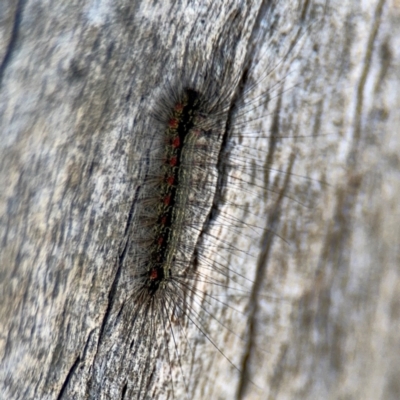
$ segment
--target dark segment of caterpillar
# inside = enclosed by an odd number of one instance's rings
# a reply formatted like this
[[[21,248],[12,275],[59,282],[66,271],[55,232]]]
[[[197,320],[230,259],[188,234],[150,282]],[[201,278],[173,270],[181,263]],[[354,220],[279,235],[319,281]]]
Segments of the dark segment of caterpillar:
[[[140,226],[150,226],[149,235],[141,238],[145,243],[141,243],[139,260],[145,259],[144,265],[139,261],[136,267],[138,271],[146,270],[146,274],[139,273],[134,277],[138,284],[137,292],[138,298],[147,297],[142,291],[150,292],[150,298],[152,302],[158,290],[168,290],[167,284],[171,279],[175,279],[182,275],[176,273],[176,265],[186,265],[185,260],[179,260],[179,252],[176,247],[182,242],[182,234],[186,228],[185,223],[191,219],[187,214],[190,201],[187,195],[189,189],[196,179],[195,175],[201,173],[197,167],[195,159],[201,151],[201,147],[196,144],[202,132],[196,124],[197,115],[200,104],[198,93],[189,89],[184,92],[181,100],[175,104],[168,121],[165,136],[165,143],[162,155],[164,161],[155,172],[153,177],[147,176],[148,186],[153,179],[154,184],[142,200],[141,214],[138,221]],[[193,252],[193,246],[191,246],[189,252]],[[144,282],[139,282],[142,277]]]

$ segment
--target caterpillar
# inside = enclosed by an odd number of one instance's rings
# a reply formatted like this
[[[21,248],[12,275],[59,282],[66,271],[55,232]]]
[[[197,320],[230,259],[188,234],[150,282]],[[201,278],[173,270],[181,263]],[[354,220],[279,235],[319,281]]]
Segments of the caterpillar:
[[[252,64],[244,57],[238,57],[239,49],[222,41],[215,44],[212,58],[188,54],[176,63],[177,77],[155,90],[155,102],[142,129],[143,155],[140,159],[141,171],[132,206],[128,211],[127,236],[121,256],[123,268],[117,285],[124,288],[114,301],[115,312],[101,335],[110,337],[104,351],[110,355],[110,366],[116,371],[112,385],[122,398],[211,398],[216,386],[222,386],[226,398],[243,397],[248,389],[262,397],[263,389],[248,363],[257,347],[254,331],[257,325],[266,326],[257,313],[256,296],[270,308],[281,307],[285,299],[279,298],[279,290],[262,290],[268,256],[274,239],[279,238],[286,251],[292,232],[282,232],[279,222],[284,201],[312,209],[311,195],[312,187],[322,182],[294,169],[297,143],[316,139],[314,135],[285,130],[285,107],[282,93],[297,84],[291,82],[291,71],[298,47],[307,36],[307,28],[289,34],[288,45],[276,54],[274,62],[253,62],[257,55],[263,60],[263,49],[252,49]],[[220,358],[226,367],[222,371],[213,366],[214,357]],[[228,47],[243,66],[238,71],[236,59],[224,55]],[[300,191],[291,192],[290,185],[298,179]],[[203,376],[206,384],[191,380],[192,376]],[[118,352],[117,342],[130,350],[125,353]],[[237,386],[228,383],[238,376]],[[289,311],[284,311],[283,326]]]

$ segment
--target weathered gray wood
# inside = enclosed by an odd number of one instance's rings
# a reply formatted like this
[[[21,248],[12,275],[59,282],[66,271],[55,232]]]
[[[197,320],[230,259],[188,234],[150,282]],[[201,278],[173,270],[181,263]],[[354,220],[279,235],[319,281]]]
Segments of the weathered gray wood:
[[[242,69],[247,48],[257,87],[241,96],[253,98],[278,84],[265,108],[260,99],[250,118],[263,134],[295,137],[280,141],[273,152],[266,138],[253,144],[271,156],[271,170],[261,191],[269,195],[259,201],[257,185],[228,189],[228,201],[246,193],[252,212],[226,205],[224,209],[240,221],[240,230],[222,230],[218,221],[209,227],[221,249],[210,251],[209,258],[229,257],[229,266],[255,282],[237,305],[244,315],[227,308],[213,310],[226,329],[210,318],[207,331],[233,365],[196,329],[188,328],[194,336],[181,368],[174,366],[174,394],[169,378],[158,377],[147,397],[162,398],[165,391],[176,398],[328,398],[399,399],[400,303],[400,214],[398,202],[400,186],[400,7],[398,2],[332,2],[324,8],[316,3],[239,1],[199,2],[70,1],[66,2],[8,0],[0,4],[0,285],[0,399],[131,398],[138,376],[134,374],[135,357],[130,351],[129,317],[116,323],[121,304],[130,296],[126,286],[127,264],[118,261],[128,237],[125,230],[135,192],[152,105],[162,85],[177,78],[183,56],[211,58],[214,44],[225,35],[227,48],[233,49],[232,32],[239,32],[239,45],[224,57],[234,57],[235,68]],[[244,250],[239,256],[224,253],[227,243]],[[297,43],[284,62],[280,61],[293,40]],[[269,65],[277,65],[266,79],[262,79]],[[182,382],[182,375],[189,382],[188,389]],[[261,233],[253,225],[264,226]]]

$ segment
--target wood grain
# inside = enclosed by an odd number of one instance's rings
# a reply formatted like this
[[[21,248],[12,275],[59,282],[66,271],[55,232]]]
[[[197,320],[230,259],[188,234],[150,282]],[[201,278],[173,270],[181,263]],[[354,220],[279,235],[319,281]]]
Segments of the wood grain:
[[[394,1],[316,3],[244,1],[204,2],[73,1],[65,2],[6,0],[0,4],[0,353],[0,399],[66,399],[179,398],[318,399],[322,398],[399,399],[400,303],[400,183],[400,5]],[[137,393],[137,384],[145,379],[136,372],[156,373],[157,360],[146,370],[130,351],[132,322],[127,308],[120,321],[117,316],[129,294],[126,284],[129,262],[122,254],[133,228],[127,229],[144,152],[150,112],[160,90],[167,81],[173,82],[186,59],[195,52],[208,61],[223,38],[222,66],[232,60],[239,73],[247,63],[254,68],[239,95],[238,104],[279,84],[270,101],[258,102],[253,114],[245,116],[267,136],[291,136],[291,140],[255,140],[255,146],[264,154],[268,173],[262,174],[264,199],[258,202],[248,197],[253,210],[221,208],[242,222],[238,231],[222,231],[218,222],[211,224],[205,238],[217,232],[222,253],[227,242],[245,251],[240,256],[228,255],[231,268],[251,275],[250,295],[246,299],[240,319],[230,308],[216,310],[221,319],[235,334],[210,320],[207,328],[233,366],[198,330],[193,342],[193,358],[176,371],[174,392],[167,377],[154,379],[146,392]],[[226,198],[237,200],[239,192],[227,184]],[[283,62],[278,64],[293,41],[298,43]],[[232,126],[240,127],[241,115],[233,115]],[[262,78],[269,65],[279,65],[266,78]],[[258,82],[254,91],[245,91],[254,82]],[[262,224],[261,233],[251,227]],[[182,375],[190,384],[182,385]]]

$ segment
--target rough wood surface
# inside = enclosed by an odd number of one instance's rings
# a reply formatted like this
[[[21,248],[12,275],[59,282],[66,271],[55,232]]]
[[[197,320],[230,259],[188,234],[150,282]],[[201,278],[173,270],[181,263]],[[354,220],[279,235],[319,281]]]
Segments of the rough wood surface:
[[[113,328],[119,305],[128,291],[121,283],[127,264],[120,263],[122,245],[128,240],[125,229],[141,166],[137,161],[146,149],[143,146],[144,130],[156,92],[169,80],[174,81],[182,56],[194,48],[205,60],[211,59],[213,46],[223,36],[238,69],[243,68],[247,49],[251,65],[257,66],[254,82],[264,82],[272,88],[283,75],[290,88],[263,106],[258,104],[253,121],[261,115],[263,132],[291,133],[294,140],[284,141],[273,151],[266,141],[256,144],[269,155],[268,165],[286,172],[283,179],[265,178],[265,192],[282,194],[267,197],[249,214],[234,215],[243,222],[234,235],[221,231],[221,243],[239,243],[246,250],[230,267],[247,274],[250,270],[253,282],[241,319],[229,308],[217,315],[230,330],[211,325],[206,330],[218,339],[218,349],[198,333],[190,362],[186,361],[173,378],[175,389],[171,391],[171,377],[158,377],[147,394],[149,398],[398,399],[400,397],[400,2],[380,0],[331,2],[328,4],[294,1],[152,2],[126,1],[2,1],[0,5],[0,399],[131,399],[139,379],[133,372],[138,361],[129,351],[129,319]],[[308,26],[288,62],[279,63],[299,26]],[[268,65],[280,65],[266,80],[261,78]],[[266,228],[255,236],[253,217]],[[256,85],[262,94],[265,83]],[[191,383],[182,386],[182,376]]]

